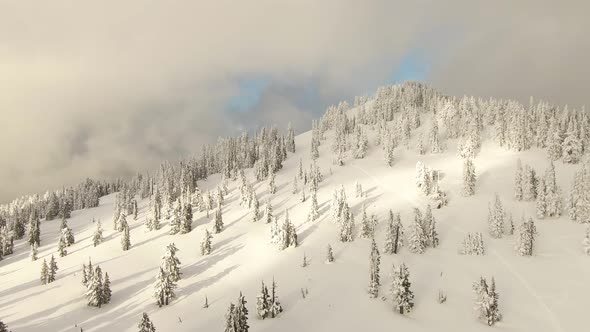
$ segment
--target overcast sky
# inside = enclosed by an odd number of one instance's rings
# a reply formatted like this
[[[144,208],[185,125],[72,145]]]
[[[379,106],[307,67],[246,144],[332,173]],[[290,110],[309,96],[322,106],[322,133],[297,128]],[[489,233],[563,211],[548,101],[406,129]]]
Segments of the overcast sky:
[[[236,130],[272,124],[283,126],[291,120],[299,130],[310,128],[311,119],[319,116],[330,104],[362,94],[373,93],[377,87],[409,79],[423,81],[448,94],[513,98],[525,101],[531,96],[577,108],[588,103],[590,38],[588,1],[378,1],[312,0],[114,1],[46,1],[2,0],[0,8],[0,203],[19,195],[75,183],[85,177],[110,178],[155,168],[159,162],[196,152],[201,144]]]

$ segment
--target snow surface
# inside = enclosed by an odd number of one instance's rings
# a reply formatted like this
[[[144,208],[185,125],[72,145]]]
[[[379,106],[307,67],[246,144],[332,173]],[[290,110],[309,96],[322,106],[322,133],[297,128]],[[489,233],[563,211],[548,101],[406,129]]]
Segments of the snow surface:
[[[213,226],[213,215],[195,212],[193,232],[183,235],[169,235],[166,221],[158,231],[148,232],[143,225],[147,210],[147,200],[141,201],[138,221],[129,216],[132,248],[122,252],[119,233],[112,230],[114,194],[102,198],[97,208],[73,212],[68,224],[75,231],[76,241],[63,258],[57,256],[58,220],[41,223],[41,242],[38,261],[31,262],[27,242],[17,241],[14,253],[0,262],[0,318],[15,332],[40,331],[109,331],[136,331],[142,312],[147,312],[159,331],[223,331],[226,308],[243,292],[248,302],[250,331],[491,331],[581,331],[586,324],[590,278],[590,258],[584,255],[581,245],[585,226],[569,221],[566,217],[536,221],[539,233],[534,257],[518,257],[513,249],[514,235],[492,240],[487,231],[487,206],[497,191],[517,225],[522,214],[534,217],[534,202],[516,202],[513,198],[513,181],[517,158],[543,173],[548,164],[545,151],[534,149],[520,153],[503,150],[487,139],[475,161],[477,177],[476,196],[461,198],[462,162],[456,153],[455,141],[449,141],[446,153],[422,156],[402,148],[396,149],[396,163],[392,168],[386,166],[381,149],[371,136],[368,155],[360,160],[348,159],[343,167],[332,165],[330,132],[320,147],[319,165],[325,177],[317,193],[321,216],[316,222],[306,222],[311,200],[299,203],[299,194],[292,195],[292,182],[301,157],[306,168],[310,164],[311,132],[296,137],[297,152],[290,155],[276,176],[278,191],[272,198],[273,209],[281,222],[286,208],[298,231],[300,246],[281,251],[269,242],[269,225],[261,221],[252,224],[248,209],[240,206],[237,182],[230,182],[230,192],[223,207],[224,232],[214,236],[212,254],[203,258],[198,251],[205,229]],[[376,238],[382,253],[388,209],[401,213],[405,228],[413,220],[412,207],[425,208],[428,201],[415,187],[415,165],[418,160],[442,172],[441,188],[450,194],[449,206],[434,211],[441,245],[420,255],[411,253],[404,247],[398,255],[382,254],[380,295],[376,300],[368,297],[370,240],[358,238],[362,204],[366,201],[368,214],[376,213],[379,220]],[[158,308],[153,297],[153,287],[165,246],[172,242],[178,246],[183,274],[171,305]],[[472,285],[480,276],[495,277],[500,297],[501,322],[491,328],[475,319]],[[81,283],[81,267],[89,258],[111,277],[113,300],[100,309],[86,306],[85,288]],[[330,206],[333,189],[345,185],[349,202],[356,216],[357,236],[354,242],[343,244],[338,241],[338,226],[331,221]],[[414,311],[403,316],[393,312],[389,292],[391,265],[407,263],[415,297]],[[270,284],[274,276],[278,284],[278,293],[284,312],[276,319],[257,319],[255,307],[261,279]],[[486,249],[486,256],[461,256],[457,251],[466,232],[483,232]],[[59,267],[56,282],[42,286],[39,279],[41,262],[55,254]],[[565,193],[569,190],[576,166],[556,162],[557,181]],[[105,242],[97,247],[92,247],[93,217],[103,222]],[[262,211],[268,194],[267,182],[255,184]],[[212,188],[220,181],[219,174],[198,183],[203,189]],[[368,195],[364,198],[354,198],[354,181],[359,181]],[[335,263],[325,264],[327,244],[334,248]],[[443,289],[449,297],[444,305],[437,302],[438,289]],[[310,266],[300,267],[305,252]],[[300,288],[307,288],[310,294],[303,300]],[[206,295],[211,307],[202,309]],[[250,182],[253,178],[250,170],[246,173]]]

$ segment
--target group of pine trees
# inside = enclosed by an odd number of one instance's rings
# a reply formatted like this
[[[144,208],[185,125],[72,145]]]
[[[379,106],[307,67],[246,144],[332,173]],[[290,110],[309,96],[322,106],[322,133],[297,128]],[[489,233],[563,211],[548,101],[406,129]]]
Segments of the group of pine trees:
[[[463,255],[485,255],[485,249],[484,245],[483,236],[479,231],[474,233],[467,233],[462,241],[459,253]]]
[[[414,208],[414,220],[409,229],[407,242],[407,247],[411,252],[420,254],[424,252],[428,246],[433,248],[437,247],[439,243],[438,234],[436,230],[436,221],[433,215],[430,205],[427,205],[424,215],[422,213],[418,208]]]
[[[262,319],[270,318],[274,318],[278,316],[283,310],[277,295],[277,285],[273,278],[271,286],[270,294],[266,285],[262,282],[260,294],[257,297],[257,301],[256,308],[258,317]]]
[[[392,210],[389,210],[389,217],[387,226],[386,231],[386,239],[385,241],[384,252],[388,254],[397,254],[400,248],[404,246],[404,229],[401,220],[400,213],[394,214]]]
[[[354,216],[348,204],[344,187],[342,185],[339,190],[335,189],[333,194],[333,198],[331,204],[331,210],[333,221],[339,225],[339,240],[342,242],[352,242],[354,238],[355,225]]]
[[[562,215],[563,211],[563,201],[561,189],[557,185],[554,163],[551,162],[544,176],[537,175],[534,169],[527,165],[522,166],[520,159],[517,162],[517,166],[515,178],[515,199],[518,201],[536,201],[537,218],[554,217],[558,217]],[[573,214],[575,219],[575,208],[576,204],[575,195],[571,201],[570,208],[574,206],[574,211],[570,210]]]
[[[489,285],[485,278],[481,277],[479,281],[474,283],[473,290],[476,295],[475,308],[479,319],[485,321],[487,325],[492,326],[502,319],[502,315],[500,314],[498,302],[499,296],[496,290],[495,281],[493,277]]]
[[[270,233],[271,243],[279,244],[279,249],[283,250],[289,247],[297,247],[298,241],[297,231],[294,225],[291,221],[289,215],[289,211],[286,209],[283,223],[279,226],[278,219],[272,215],[272,209],[269,201],[266,205],[270,208],[267,211],[267,220],[272,220],[270,227]]]
[[[90,259],[88,265],[83,264],[82,269],[82,284],[87,288],[86,295],[88,306],[92,306],[100,308],[105,304],[107,304],[111,301],[112,293],[110,286],[110,281],[108,273],[103,273],[99,265],[93,268],[91,260]]]
[[[225,319],[225,325],[224,332],[249,332],[248,317],[248,310],[246,307],[247,302],[241,292],[238,298],[237,304],[231,303],[226,314]]]
[[[46,284],[54,282],[56,279],[56,274],[58,270],[58,266],[56,261],[53,255],[52,255],[48,265],[46,259],[44,259],[41,268],[41,274],[40,276],[41,284],[45,285]]]
[[[436,208],[440,208],[448,204],[448,199],[446,194],[439,186],[439,171],[431,169],[425,166],[422,162],[418,161],[416,165],[416,184],[418,188],[423,194],[431,199],[433,203]],[[473,172],[473,188],[475,181],[475,175]]]
[[[488,227],[490,236],[497,239],[501,238],[505,235],[513,235],[516,231],[515,244],[515,249],[518,255],[523,256],[530,256],[533,254],[534,242],[538,233],[532,217],[525,221],[523,216],[519,225],[515,228],[512,215],[507,213],[504,208],[498,194],[496,193],[493,206],[488,206]],[[483,241],[480,234],[475,237],[467,238],[462,246],[464,254],[474,254],[479,255],[478,251],[483,255]]]

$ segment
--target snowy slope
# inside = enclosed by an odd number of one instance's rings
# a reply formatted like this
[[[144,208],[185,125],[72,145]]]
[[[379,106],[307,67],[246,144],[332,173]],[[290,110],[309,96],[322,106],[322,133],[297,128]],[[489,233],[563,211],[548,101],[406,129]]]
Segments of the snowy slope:
[[[513,180],[517,157],[543,173],[548,164],[545,151],[534,149],[519,153],[503,150],[487,139],[475,161],[478,178],[475,197],[460,197],[462,163],[451,140],[445,153],[425,156],[400,148],[396,149],[396,164],[390,168],[385,164],[381,150],[370,141],[369,153],[364,159],[350,160],[342,167],[331,165],[330,134],[320,147],[319,165],[325,177],[317,193],[321,216],[317,222],[306,222],[310,201],[300,203],[298,194],[292,195],[292,181],[301,157],[305,166],[309,165],[311,132],[296,137],[297,153],[290,155],[277,175],[278,192],[272,197],[273,208],[280,221],[287,207],[299,234],[300,246],[281,251],[269,242],[269,224],[251,222],[249,211],[240,205],[236,182],[230,182],[230,193],[223,208],[225,231],[213,237],[213,254],[202,258],[198,249],[205,230],[213,225],[213,219],[195,211],[193,232],[183,235],[169,235],[167,223],[158,231],[147,232],[142,223],[147,213],[147,201],[141,201],[138,221],[130,218],[132,249],[121,251],[120,234],[112,230],[114,195],[103,197],[98,208],[73,212],[69,223],[77,239],[66,257],[57,257],[58,220],[41,223],[40,261],[30,261],[28,244],[18,241],[14,253],[0,262],[0,318],[15,332],[38,331],[80,331],[76,324],[86,331],[135,331],[143,311],[147,312],[159,331],[222,331],[226,309],[242,290],[248,302],[251,331],[454,331],[490,331],[474,317],[472,285],[481,275],[496,278],[503,320],[494,328],[503,331],[580,331],[586,320],[585,313],[590,292],[590,262],[581,249],[584,227],[563,218],[537,221],[538,245],[534,257],[518,257],[513,250],[514,235],[496,241],[487,234],[487,206],[497,192],[517,223],[521,215],[534,216],[534,202],[516,202],[513,198]],[[376,213],[380,222],[376,238],[382,252],[388,208],[401,212],[404,225],[409,225],[414,207],[424,208],[428,202],[415,188],[415,165],[418,160],[443,172],[441,187],[450,194],[449,206],[434,211],[441,245],[420,255],[412,254],[404,247],[398,255],[382,255],[380,296],[371,300],[367,294],[370,240],[358,238],[347,244],[338,242],[338,228],[330,218],[330,203],[333,189],[344,185],[359,228],[361,206],[366,202],[369,213]],[[177,297],[168,307],[158,308],[152,296],[154,283],[165,245],[172,242],[178,246],[183,275],[178,284]],[[80,268],[90,258],[111,276],[113,301],[100,309],[86,306]],[[416,306],[410,314],[403,316],[392,311],[389,290],[391,266],[403,262],[408,265]],[[259,320],[254,312],[261,279],[268,283],[274,278],[278,283],[278,294],[285,311],[276,319]],[[465,232],[483,232],[487,251],[485,256],[460,256],[457,251]],[[39,278],[41,261],[55,254],[60,269],[55,283],[40,285]],[[562,189],[569,189],[576,166],[556,162],[558,182]],[[106,243],[92,247],[93,218],[103,221]],[[268,194],[266,181],[255,184],[259,200],[264,203]],[[198,184],[205,189],[214,187],[221,180],[216,174]],[[367,198],[354,198],[354,182],[359,180],[367,194]],[[328,243],[334,248],[336,260],[332,265],[324,262]],[[444,289],[448,296],[446,304],[437,304],[438,289]],[[311,263],[307,268],[300,267],[304,252]],[[309,297],[302,299],[301,288],[309,289]],[[205,295],[211,306],[203,310]],[[254,176],[247,171],[250,182]]]

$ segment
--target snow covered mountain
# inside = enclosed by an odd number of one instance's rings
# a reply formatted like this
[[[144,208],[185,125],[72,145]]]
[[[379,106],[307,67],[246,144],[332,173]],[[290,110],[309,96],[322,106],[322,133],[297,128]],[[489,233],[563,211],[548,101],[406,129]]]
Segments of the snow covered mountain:
[[[149,230],[144,223],[154,217],[154,196],[142,198],[137,191],[137,218],[127,215],[130,250],[122,250],[123,233],[113,228],[113,215],[123,199],[114,193],[101,197],[97,207],[73,211],[66,223],[76,237],[62,258],[58,252],[62,220],[41,220],[37,260],[31,260],[28,236],[14,242],[14,250],[0,261],[0,318],[13,332],[44,331],[136,331],[145,311],[158,331],[223,331],[230,302],[236,304],[241,291],[245,298],[250,331],[490,331],[486,319],[478,319],[473,283],[494,278],[501,318],[492,328],[507,331],[583,331],[590,284],[590,259],[584,251],[585,225],[571,220],[586,221],[587,173],[578,172],[578,189],[570,195],[574,174],[585,166],[589,119],[584,112],[553,108],[543,102],[527,108],[509,101],[453,99],[406,85],[382,89],[372,98],[358,98],[352,109],[343,104],[329,109],[313,130],[294,136],[295,148],[266,179],[256,180],[260,166],[245,168],[244,175],[261,206],[258,221],[253,221],[253,209],[244,204],[248,190],[236,171],[227,178],[218,173],[197,180],[198,191],[180,189],[168,212],[164,202],[159,230]],[[156,280],[166,245],[176,244],[181,275],[170,303],[159,307],[154,296]],[[110,276],[112,299],[100,308],[88,305],[82,267],[90,260]],[[394,309],[391,271],[404,263],[408,268],[414,307],[402,315]],[[298,243],[281,251],[281,243],[271,243],[271,224],[265,222],[268,201],[280,228],[288,211]],[[256,314],[262,280],[269,288],[274,278],[283,311],[275,318],[260,319]],[[394,254],[386,253],[390,212],[399,213],[404,231],[404,245]],[[416,229],[425,218],[428,204],[432,209],[438,246],[424,233],[424,253],[415,253]],[[355,225],[350,242],[342,242],[347,216],[338,217],[334,198],[343,188]],[[175,211],[192,201],[192,222],[186,234],[171,234]],[[378,296],[370,296],[372,232],[380,254]],[[214,233],[216,207],[198,207],[203,196],[212,197],[222,191],[221,211],[224,228]],[[532,217],[537,231],[531,256],[522,253],[526,234],[520,223]],[[43,260],[49,261],[53,254],[59,267],[55,281],[43,285],[39,276]],[[472,250],[481,255],[461,254],[467,234],[482,233],[483,247]],[[464,169],[464,160],[473,160],[476,178],[473,196]],[[210,255],[201,255],[201,244],[207,230],[213,233]],[[93,239],[99,219],[103,228],[103,243],[93,246]],[[317,219],[313,221],[313,187],[317,179]],[[556,180],[554,193],[550,189],[552,162]],[[334,262],[327,262],[327,245],[333,249]],[[415,207],[421,211],[422,221],[415,223]],[[523,169],[521,178],[517,170],[518,159]],[[270,177],[277,190],[271,194]],[[314,158],[321,180],[314,173]],[[522,185],[520,195],[514,179]],[[494,205],[496,194],[502,206]],[[510,219],[516,228],[511,235]],[[363,225],[363,208],[368,219]],[[307,197],[302,203],[302,189]]]

